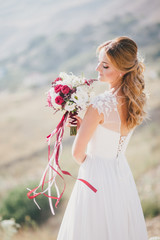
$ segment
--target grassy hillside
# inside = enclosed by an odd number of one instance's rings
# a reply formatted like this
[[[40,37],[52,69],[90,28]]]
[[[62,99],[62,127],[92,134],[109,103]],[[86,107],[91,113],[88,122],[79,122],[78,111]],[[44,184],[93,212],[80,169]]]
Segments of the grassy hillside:
[[[30,182],[39,180],[46,165],[47,161],[47,143],[44,138],[54,129],[61,115],[62,114],[53,115],[51,109],[45,107],[46,99],[45,93],[47,89],[47,87],[42,90],[31,91],[25,92],[2,95],[3,103],[0,107],[1,111],[5,109],[5,113],[0,121],[1,131],[0,140],[1,144],[0,161],[0,173],[1,179],[0,198],[4,197],[10,190],[21,183],[25,187],[23,188],[29,187]],[[127,158],[135,179],[140,196],[141,201],[145,201],[150,202],[151,213],[152,210],[153,201],[160,201],[159,196],[159,170],[159,135],[159,107],[150,112],[151,116],[151,121],[144,122],[142,126],[138,127],[132,137],[127,150]],[[60,162],[62,169],[68,170],[76,177],[78,172],[79,166],[73,159],[71,153],[71,148],[74,138],[69,136],[69,129],[66,127],[63,143],[63,151]],[[49,234],[48,232],[55,226],[52,236],[56,235],[60,225],[65,208],[75,182],[75,179],[66,176],[65,179],[67,184],[67,188],[64,194],[63,201],[57,210],[57,217],[52,217],[46,224],[51,227],[47,231],[44,227],[43,234]],[[151,93],[149,107],[157,105],[155,97],[158,93],[157,87],[158,79],[153,82],[148,83],[148,90],[151,89]],[[96,92],[100,92],[103,91],[103,87],[96,88]],[[39,238],[38,230],[35,231],[35,239]],[[151,225],[152,217],[150,221],[146,218],[148,225]],[[30,236],[28,231],[21,234],[24,235]],[[60,188],[63,188],[61,180],[59,183]],[[151,228],[150,233],[153,232]]]
[[[0,201],[12,189],[21,183],[26,188],[33,181],[39,181],[47,161],[47,143],[45,137],[55,128],[61,116],[61,112],[53,116],[52,110],[46,107],[46,92],[50,87],[51,81],[57,76],[60,71],[72,72],[76,74],[84,73],[86,77],[96,77],[95,67],[97,63],[95,53],[97,45],[102,42],[120,35],[126,35],[133,38],[138,44],[140,54],[145,58],[146,68],[145,74],[146,84],[146,89],[150,94],[148,101],[148,108],[150,119],[137,128],[129,144],[126,155],[135,179],[144,210],[149,215],[148,210],[156,216],[160,197],[159,180],[160,176],[159,161],[160,150],[159,146],[160,102],[159,98],[160,74],[159,66],[160,62],[160,33],[159,1],[155,0],[154,4],[147,0],[130,2],[126,0],[100,1],[92,0],[72,1],[54,1],[49,0],[31,1],[25,0],[20,3],[16,0],[12,1],[1,1],[1,19],[3,16],[3,23],[0,27],[1,36],[0,43],[1,54],[0,59],[0,110],[1,114],[0,123],[0,141],[1,145],[0,156]],[[44,224],[40,234],[39,227],[31,233],[30,229],[20,232],[16,239],[29,239],[34,236],[34,240],[48,239],[56,237],[70,194],[76,180],[66,176],[67,188],[64,196],[64,200],[57,210],[57,217],[52,217]],[[69,137],[69,129],[66,127],[63,142],[63,151],[60,161],[62,168],[69,171],[76,177],[78,172],[79,166],[73,159],[71,155],[71,147],[75,137]],[[159,216],[152,218],[146,217],[149,237],[160,234],[158,227]],[[96,93],[102,92],[105,86],[98,84],[95,88]]]

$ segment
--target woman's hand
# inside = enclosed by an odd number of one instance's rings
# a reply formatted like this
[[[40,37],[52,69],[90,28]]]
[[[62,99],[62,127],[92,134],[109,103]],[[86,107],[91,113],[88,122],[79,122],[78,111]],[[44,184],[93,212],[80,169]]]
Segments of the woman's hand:
[[[73,117],[77,119],[77,130],[77,132],[80,127],[82,120],[82,118],[76,115],[76,116]],[[67,127],[76,126],[76,125],[72,125],[71,123],[73,119],[69,117],[68,117],[66,121],[66,125]]]

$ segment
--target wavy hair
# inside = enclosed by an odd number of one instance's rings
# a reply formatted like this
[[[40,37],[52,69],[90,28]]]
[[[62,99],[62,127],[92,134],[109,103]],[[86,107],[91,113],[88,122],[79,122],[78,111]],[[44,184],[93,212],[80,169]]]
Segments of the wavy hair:
[[[147,113],[145,112],[144,107],[146,103],[147,98],[144,90],[145,86],[144,77],[143,73],[145,68],[143,61],[138,58],[138,49],[136,43],[131,39],[127,37],[123,36],[122,37],[118,37],[112,40],[105,42],[98,46],[97,51],[97,55],[103,47],[104,48],[107,56],[115,68],[120,71],[124,73],[122,80],[122,84],[121,89],[124,96],[127,104],[128,114],[126,121],[127,127],[130,129],[136,126],[136,125],[140,125]]]

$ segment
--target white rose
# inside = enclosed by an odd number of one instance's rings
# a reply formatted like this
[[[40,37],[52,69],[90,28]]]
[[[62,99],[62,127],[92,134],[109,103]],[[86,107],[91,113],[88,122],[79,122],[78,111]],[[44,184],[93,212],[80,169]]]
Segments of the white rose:
[[[99,106],[102,106],[103,104],[103,102],[101,101],[99,101],[97,102]]]
[[[87,102],[89,98],[88,93],[81,88],[83,87],[77,87],[76,96],[77,94],[78,100],[84,101],[82,102]]]
[[[76,105],[75,103],[68,102],[64,105],[66,106],[64,107],[66,111],[73,111],[75,109]]]

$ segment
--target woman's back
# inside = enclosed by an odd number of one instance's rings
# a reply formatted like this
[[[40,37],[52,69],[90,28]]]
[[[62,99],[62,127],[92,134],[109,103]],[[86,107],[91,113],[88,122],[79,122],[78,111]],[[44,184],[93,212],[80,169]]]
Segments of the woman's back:
[[[87,154],[91,154],[100,156],[105,158],[112,159],[116,157],[120,152],[124,154],[128,144],[130,138],[133,132],[133,129],[127,132],[125,131],[129,129],[127,129],[124,123],[125,122],[124,113],[123,115],[124,107],[123,108],[122,105],[121,97],[119,97],[117,93],[120,88],[118,88],[116,92],[113,93],[112,90],[108,91],[103,92],[105,93],[100,94],[94,98],[90,103],[94,106],[93,107],[98,109],[99,114],[103,113],[103,122],[98,125],[91,139],[88,144],[87,149]]]

